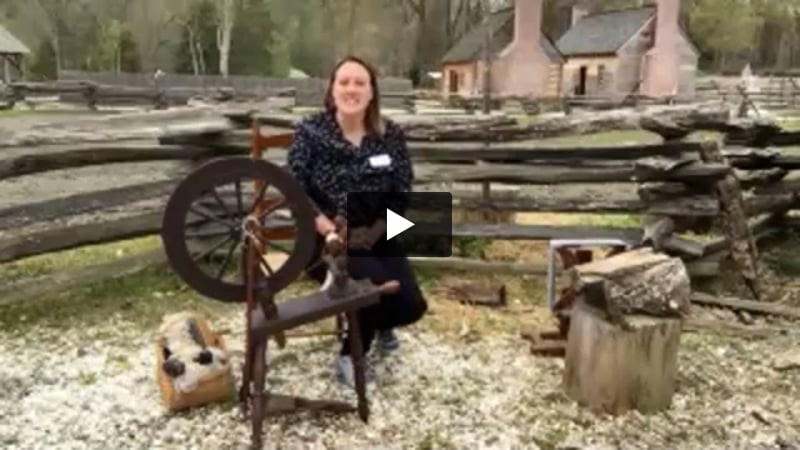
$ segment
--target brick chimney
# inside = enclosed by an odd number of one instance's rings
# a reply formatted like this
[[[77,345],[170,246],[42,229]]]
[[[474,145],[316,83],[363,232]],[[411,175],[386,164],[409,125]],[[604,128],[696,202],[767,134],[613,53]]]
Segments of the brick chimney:
[[[501,54],[503,70],[505,74],[504,86],[502,90],[511,95],[535,96],[543,94],[547,86],[547,81],[549,66],[549,60],[541,47],[543,0],[514,0],[514,35],[511,43]]]
[[[679,26],[680,0],[656,0],[656,17],[654,46],[648,53],[649,64],[647,68],[648,77],[644,84],[644,90],[647,95],[658,97],[663,97],[677,93],[677,89],[680,77],[680,30]]]
[[[515,0],[514,29],[514,38],[512,44],[513,46],[520,45],[538,47],[541,33],[542,13],[542,6],[543,0]]]

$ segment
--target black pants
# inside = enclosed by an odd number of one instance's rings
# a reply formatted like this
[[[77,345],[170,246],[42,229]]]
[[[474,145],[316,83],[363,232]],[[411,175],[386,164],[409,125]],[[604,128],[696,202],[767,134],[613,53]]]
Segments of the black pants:
[[[395,256],[391,257],[382,256],[374,252],[364,252],[364,256],[348,256],[348,268],[350,276],[356,280],[367,278],[378,285],[395,279],[401,285],[396,293],[381,295],[379,303],[360,309],[357,314],[361,333],[364,355],[368,352],[378,330],[386,330],[415,323],[424,315],[429,307],[416,281],[407,258]],[[308,271],[308,275],[319,283],[323,283],[327,273],[327,266],[323,263]],[[391,254],[400,254],[393,241],[382,241],[376,246],[381,246],[381,255],[388,254],[387,250],[391,250]],[[317,261],[322,249],[322,237],[317,242],[317,246],[312,264]],[[349,346],[346,340],[342,344],[341,355],[349,355]]]

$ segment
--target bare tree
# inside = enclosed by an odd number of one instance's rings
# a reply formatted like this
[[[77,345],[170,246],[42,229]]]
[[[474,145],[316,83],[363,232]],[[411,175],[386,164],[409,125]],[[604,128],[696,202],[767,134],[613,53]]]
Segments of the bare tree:
[[[229,65],[231,45],[231,39],[232,31],[234,27],[236,18],[236,11],[240,3],[233,0],[222,0],[222,7],[217,9],[218,22],[217,31],[217,46],[219,50],[219,73],[225,77],[229,76]]]

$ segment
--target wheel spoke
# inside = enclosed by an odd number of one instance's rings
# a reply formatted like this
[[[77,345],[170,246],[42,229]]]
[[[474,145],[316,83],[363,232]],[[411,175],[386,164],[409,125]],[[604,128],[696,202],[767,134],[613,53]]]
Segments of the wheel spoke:
[[[282,197],[276,201],[272,204],[268,206],[265,210],[260,213],[259,221],[262,222],[265,220],[268,215],[274,212],[287,204],[287,199],[284,197]]]
[[[192,258],[194,262],[195,262],[208,256],[234,238],[231,234],[222,239],[215,244],[210,247],[202,253]]]
[[[235,183],[234,183],[237,206],[238,218],[241,219],[244,215],[244,211],[242,199],[241,179],[236,179]]]
[[[263,181],[261,181],[261,186],[255,198],[252,206],[251,209],[252,212],[255,212],[257,207],[259,206],[262,201],[264,197],[265,192],[268,188],[269,184]],[[258,181],[255,182],[258,183]]]
[[[226,235],[230,235],[233,233],[229,230],[199,230],[192,232],[186,232],[185,235],[188,238],[205,238],[216,237]]]
[[[240,243],[240,241],[234,241],[227,253],[224,261],[220,269],[217,274],[217,279],[220,280],[224,274],[230,263],[232,259],[233,254]]]
[[[189,207],[189,211],[190,211],[204,218],[220,224],[226,227],[230,230],[234,228],[231,224],[224,221],[218,217],[214,216],[213,213],[198,205],[194,205]]]
[[[212,187],[211,192],[211,193],[215,200],[226,214],[226,216],[235,217],[233,218],[237,217],[231,213],[227,206],[221,198],[216,190],[216,187]]]

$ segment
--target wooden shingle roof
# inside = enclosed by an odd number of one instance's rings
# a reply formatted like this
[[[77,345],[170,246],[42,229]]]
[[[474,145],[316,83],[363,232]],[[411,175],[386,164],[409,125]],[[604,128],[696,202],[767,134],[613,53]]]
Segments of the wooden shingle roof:
[[[23,43],[14,36],[0,23],[0,53],[23,54],[27,54],[31,52]]]
[[[640,30],[655,13],[655,8],[651,6],[641,8],[613,11],[586,16],[581,19],[572,27],[557,41],[556,46],[563,55],[568,56],[605,54],[614,53],[622,47],[636,32]]]
[[[442,59],[442,63],[452,63],[474,61],[483,59],[483,45],[487,26],[491,31],[492,38],[489,47],[490,58],[494,58],[512,42],[514,34],[514,7],[509,7],[491,14],[486,22],[469,30],[445,55]],[[553,62],[562,60],[561,55],[554,44],[545,34],[541,32],[541,41],[544,51]]]

